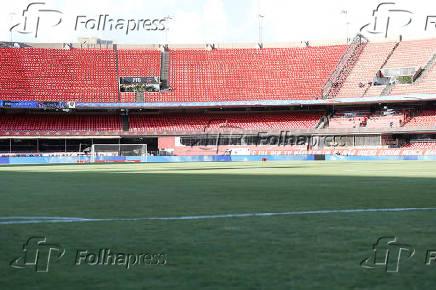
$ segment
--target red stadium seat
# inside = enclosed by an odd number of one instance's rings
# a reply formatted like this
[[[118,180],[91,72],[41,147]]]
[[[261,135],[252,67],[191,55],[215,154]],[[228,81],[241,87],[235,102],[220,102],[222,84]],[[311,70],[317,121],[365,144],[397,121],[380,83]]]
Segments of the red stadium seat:
[[[0,131],[13,131],[17,132],[22,131],[50,131],[60,133],[68,131],[71,132],[75,131],[86,132],[93,134],[100,132],[106,132],[114,131],[118,132],[122,131],[121,118],[117,115],[99,114],[101,115],[79,114],[75,115],[59,114],[4,114],[0,116]]]
[[[0,48],[0,98],[4,100],[56,101],[99,102],[118,102],[118,88],[116,76],[115,51],[106,49],[75,49],[71,50],[28,48]]]
[[[254,130],[276,130],[299,129],[315,128],[319,120],[323,116],[323,112],[313,112],[309,113],[299,112],[265,112],[259,113],[222,113],[218,114],[208,113],[192,113],[188,114],[180,113],[154,114],[156,115],[144,114],[133,114],[129,116],[130,124],[130,130],[135,133],[148,132],[181,132],[186,131],[207,132],[210,130],[233,129]]]
[[[322,86],[335,67],[346,48],[346,45],[300,48],[237,49],[197,50],[170,50],[169,91],[160,93],[146,93],[146,102],[190,102],[301,99],[313,99],[320,96]],[[118,102],[118,81],[116,77],[116,51],[107,49],[75,49],[69,50],[30,48],[0,48],[0,99],[7,100],[60,101],[93,102]],[[144,77],[160,77],[160,50],[140,50],[118,50],[119,76]],[[121,101],[132,101],[130,97]]]
[[[404,127],[414,128],[415,127],[419,128],[420,127],[436,127],[436,110],[424,110],[410,119],[410,121],[405,124]]]
[[[300,99],[314,99],[321,96],[321,88],[335,67],[346,48],[345,44],[340,46],[331,46],[300,48],[237,49],[220,49],[208,51],[202,50],[170,50],[170,77],[169,84],[173,91],[162,93],[155,97],[153,101],[172,102],[198,102],[221,101],[269,100]]]

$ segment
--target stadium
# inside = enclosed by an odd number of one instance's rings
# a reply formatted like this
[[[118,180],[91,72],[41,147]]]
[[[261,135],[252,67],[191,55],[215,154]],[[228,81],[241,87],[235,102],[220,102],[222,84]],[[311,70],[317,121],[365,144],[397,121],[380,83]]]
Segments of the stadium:
[[[83,37],[77,42],[0,41],[0,176],[2,201],[0,207],[1,264],[0,287],[4,289],[128,289],[133,288],[174,289],[383,289],[394,287],[400,289],[433,288],[436,256],[434,236],[436,144],[436,38],[373,37],[360,31],[344,40],[318,40],[282,43],[228,43],[186,44],[133,44]],[[144,22],[143,30],[165,30],[165,19]],[[81,20],[82,27],[95,26],[98,16],[92,22]]]
[[[383,157],[392,156],[398,159],[430,159],[436,155],[434,130],[436,117],[433,101],[436,90],[435,49],[436,39],[383,42],[369,42],[363,35],[356,35],[350,44],[318,45],[314,43],[304,47],[227,48],[214,46],[173,48],[166,46],[154,48],[112,44],[105,47],[84,48],[77,44],[42,45],[27,43],[3,43],[1,50],[1,138],[2,163],[44,162],[44,157],[53,157],[50,162],[84,162],[194,160],[190,156],[210,160],[242,160],[241,154],[246,160],[289,159],[358,159],[365,156]]]

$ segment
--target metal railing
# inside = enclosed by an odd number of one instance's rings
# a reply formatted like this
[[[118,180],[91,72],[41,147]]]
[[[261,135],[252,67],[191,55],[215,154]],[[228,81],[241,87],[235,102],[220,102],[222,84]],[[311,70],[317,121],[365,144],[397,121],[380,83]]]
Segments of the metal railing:
[[[369,41],[361,34],[357,34],[352,41],[345,52],[342,56],[337,65],[335,69],[330,76],[323,86],[322,91],[322,98],[328,97],[337,83],[343,73],[347,71],[351,58],[355,57],[355,53],[361,44]]]

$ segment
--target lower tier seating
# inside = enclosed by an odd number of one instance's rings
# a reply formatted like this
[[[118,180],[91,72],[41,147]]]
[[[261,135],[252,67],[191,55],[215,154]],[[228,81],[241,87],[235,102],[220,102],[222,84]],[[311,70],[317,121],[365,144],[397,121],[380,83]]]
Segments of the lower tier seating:
[[[263,112],[261,113],[221,113],[217,114],[207,113],[193,113],[189,114],[183,113],[159,114],[153,115],[138,114],[129,116],[130,124],[130,130],[134,132],[149,131],[204,131],[223,128],[234,129],[240,128],[248,130],[269,130],[315,128],[323,114],[322,112],[314,112],[310,113],[298,112]]]
[[[412,117],[409,122],[406,123],[404,127],[436,127],[436,109],[432,109],[428,110],[424,110]]]
[[[404,123],[406,116],[404,113],[397,113],[392,115],[388,115],[376,114],[369,117],[366,123],[366,127],[369,128],[396,128],[401,127]]]
[[[57,132],[68,131],[96,132],[109,131],[122,131],[121,118],[117,115],[77,115],[55,114],[4,114],[0,116],[0,131],[53,131]]]
[[[207,133],[213,131],[255,131],[260,132],[299,129],[314,129],[325,115],[323,111],[306,112],[282,111],[266,111],[262,112],[193,112],[130,113],[129,118],[129,132],[133,134],[147,134],[177,132],[184,134],[191,132],[200,133]],[[0,115],[0,131],[9,135],[15,132],[29,132],[44,131],[49,131],[50,135],[61,133],[77,131],[93,134],[107,134],[111,132],[117,134],[123,131],[122,120],[121,116],[117,114],[100,114],[96,113],[82,114],[48,113],[29,113],[23,114],[8,113]],[[436,109],[424,110],[411,117],[410,110],[396,110],[393,114],[385,115],[379,112],[371,114],[365,110],[350,112],[338,112],[330,118],[329,129],[374,128],[376,129],[405,127],[416,128],[436,127]]]
[[[365,126],[366,122],[367,119],[371,112],[363,110],[359,110],[361,111],[354,111],[350,112],[344,111],[337,112],[330,118],[329,123],[329,128],[334,128],[338,129],[345,128],[357,128]]]
[[[412,140],[411,143],[408,144],[402,147],[402,148],[421,149],[435,149],[436,147],[436,140],[430,141],[424,141]]]

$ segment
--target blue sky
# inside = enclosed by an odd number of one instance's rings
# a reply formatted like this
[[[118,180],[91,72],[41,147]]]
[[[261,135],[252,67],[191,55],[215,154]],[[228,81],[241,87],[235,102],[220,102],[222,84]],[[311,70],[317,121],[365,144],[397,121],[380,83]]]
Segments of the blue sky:
[[[11,40],[33,42],[77,42],[77,37],[96,37],[113,40],[119,43],[139,44],[146,43],[224,43],[257,42],[259,35],[259,14],[263,15],[263,42],[286,42],[314,40],[345,39],[347,34],[354,35],[363,25],[371,23],[368,27],[373,27],[373,11],[382,1],[333,0],[329,1],[305,0],[184,0],[131,0],[117,1],[113,0],[99,1],[79,0],[71,1],[39,0],[31,1],[18,0],[4,2],[0,15],[0,39],[4,41]],[[424,30],[427,16],[436,15],[436,1],[422,0],[394,1],[395,5],[384,5],[385,9],[378,14],[379,18],[378,35],[382,36],[383,19],[390,17],[389,37],[401,34],[406,38],[436,37],[436,25],[430,21],[427,26],[427,31]],[[97,18],[101,14],[107,14],[114,19],[161,19],[167,16],[173,18],[166,23],[167,31],[131,31],[126,35],[125,30],[109,31],[98,31],[84,28],[83,25],[74,31],[77,15],[83,15],[85,19]],[[24,18],[20,15],[27,5],[33,2],[44,2],[28,14],[28,32],[40,14],[38,35],[35,39],[34,33],[22,34]],[[390,8],[410,11],[398,14],[387,12]],[[37,12],[40,9],[60,10],[63,14],[52,12]],[[9,28],[15,24],[19,24],[11,34]],[[61,23],[54,27],[50,26],[57,22],[62,17]],[[409,19],[413,20],[409,25],[402,27]],[[365,31],[370,36],[375,35]]]

